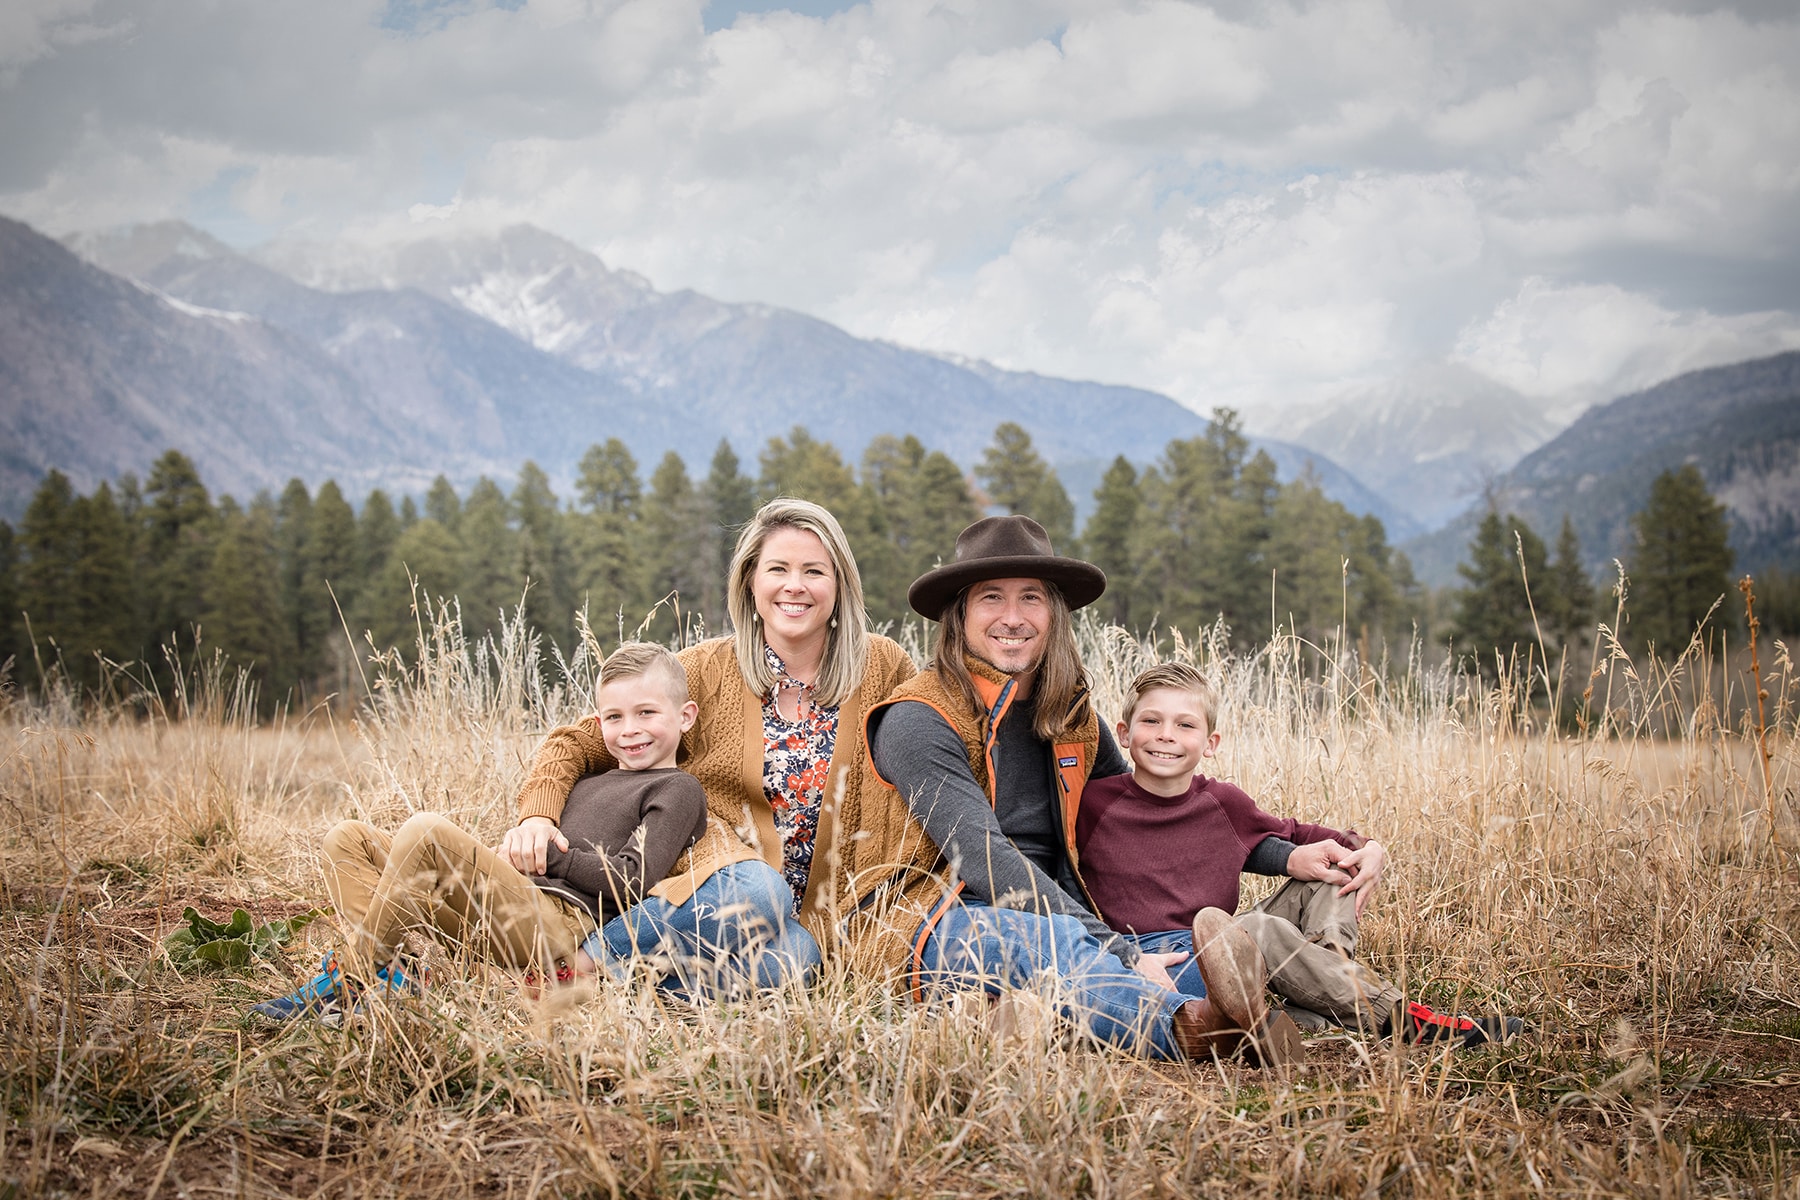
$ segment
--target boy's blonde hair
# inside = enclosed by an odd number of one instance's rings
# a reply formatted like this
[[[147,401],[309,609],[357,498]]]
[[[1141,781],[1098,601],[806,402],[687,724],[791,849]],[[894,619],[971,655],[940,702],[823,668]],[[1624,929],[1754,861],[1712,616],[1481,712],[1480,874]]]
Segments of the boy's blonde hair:
[[[641,676],[659,675],[667,686],[669,696],[678,708],[690,699],[686,671],[674,653],[664,646],[641,641],[628,641],[623,643],[602,662],[596,684],[596,692],[607,684]]]
[[[1207,723],[1208,732],[1216,732],[1220,696],[1214,685],[1196,669],[1184,663],[1166,662],[1144,670],[1129,684],[1130,696],[1123,719],[1125,724],[1129,725],[1141,700],[1151,691],[1164,688],[1190,692],[1197,696]]]

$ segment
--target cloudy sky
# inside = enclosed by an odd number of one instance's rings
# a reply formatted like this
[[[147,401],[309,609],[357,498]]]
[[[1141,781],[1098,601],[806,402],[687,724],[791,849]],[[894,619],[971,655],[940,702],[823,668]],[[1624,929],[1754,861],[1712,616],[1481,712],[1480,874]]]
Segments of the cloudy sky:
[[[1266,426],[1286,403],[1315,401],[1448,361],[1565,408],[1702,365],[1800,346],[1800,7],[1788,0],[1686,5],[1550,0],[1217,0],[873,0],[862,4],[647,0],[305,0],[8,0],[0,6],[0,210],[54,233],[181,216],[240,246],[280,235],[398,237],[436,228],[529,220],[671,288],[788,305],[868,335],[1050,373],[1152,386],[1201,409],[1228,402]]]

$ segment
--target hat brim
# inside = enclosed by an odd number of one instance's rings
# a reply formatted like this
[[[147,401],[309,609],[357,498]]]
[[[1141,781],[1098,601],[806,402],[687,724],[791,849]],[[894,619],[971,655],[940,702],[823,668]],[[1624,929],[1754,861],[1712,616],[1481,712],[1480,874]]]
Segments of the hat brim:
[[[1061,556],[1019,555],[990,557],[945,564],[919,577],[909,588],[908,601],[915,613],[934,621],[940,620],[945,610],[965,588],[975,583],[992,579],[1037,578],[1056,585],[1071,610],[1080,610],[1100,598],[1107,586],[1106,574],[1098,567],[1080,560]]]

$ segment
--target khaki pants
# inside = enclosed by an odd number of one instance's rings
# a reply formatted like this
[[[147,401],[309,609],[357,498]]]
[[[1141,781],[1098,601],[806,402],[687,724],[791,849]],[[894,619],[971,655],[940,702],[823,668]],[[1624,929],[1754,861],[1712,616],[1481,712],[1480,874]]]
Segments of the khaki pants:
[[[1394,1006],[1404,1000],[1400,990],[1353,959],[1358,927],[1353,896],[1339,897],[1337,884],[1289,880],[1269,897],[1235,918],[1257,944],[1270,971],[1268,988],[1286,1001],[1297,1023],[1317,1027],[1336,1025],[1377,1031],[1387,1022]]]
[[[558,962],[568,960],[595,926],[583,910],[544,891],[462,828],[439,814],[419,813],[391,835],[361,821],[344,820],[327,832],[321,853],[325,882],[339,919],[350,938],[348,967],[362,976],[390,961],[409,937],[436,935],[510,969],[536,968],[548,977]]]

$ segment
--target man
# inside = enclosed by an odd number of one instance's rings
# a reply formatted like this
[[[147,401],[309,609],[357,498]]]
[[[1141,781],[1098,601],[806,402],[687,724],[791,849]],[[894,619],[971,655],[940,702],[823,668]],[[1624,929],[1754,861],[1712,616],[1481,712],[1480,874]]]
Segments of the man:
[[[953,560],[919,577],[908,592],[913,610],[939,623],[932,668],[901,687],[867,718],[873,766],[896,789],[890,810],[850,813],[862,835],[853,852],[858,906],[845,925],[860,966],[898,973],[913,991],[978,989],[994,994],[1054,977],[1059,1011],[1099,1039],[1153,1057],[1170,1059],[1233,1051],[1251,1029],[1251,1052],[1264,1061],[1286,1061],[1297,1052],[1298,1034],[1290,1019],[1269,1016],[1263,996],[1266,968],[1254,944],[1221,912],[1208,909],[1195,919],[1196,945],[1209,995],[1198,1001],[1175,992],[1167,970],[1187,954],[1143,954],[1108,928],[1079,897],[1083,892],[1073,843],[1076,809],[1085,780],[1130,769],[1091,705],[1069,614],[1101,597],[1105,574],[1094,565],[1055,554],[1040,524],[1017,515],[980,520],[959,534]]]

